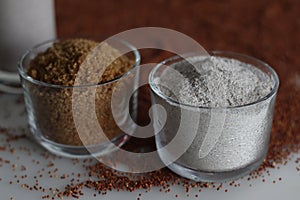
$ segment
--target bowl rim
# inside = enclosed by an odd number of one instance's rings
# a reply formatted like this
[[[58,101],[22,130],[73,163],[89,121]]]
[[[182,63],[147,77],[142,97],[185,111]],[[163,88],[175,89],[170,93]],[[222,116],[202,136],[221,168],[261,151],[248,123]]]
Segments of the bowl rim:
[[[274,81],[274,85],[272,89],[268,94],[261,98],[253,102],[241,105],[234,106],[220,107],[202,106],[198,106],[190,104],[181,103],[178,101],[166,95],[158,88],[156,83],[154,83],[154,76],[158,69],[164,65],[179,59],[186,59],[192,57],[199,56],[199,53],[195,52],[185,53],[187,54],[173,56],[169,58],[164,60],[156,65],[151,71],[148,79],[151,90],[157,95],[163,99],[174,105],[186,108],[199,109],[213,109],[217,110],[228,109],[241,108],[251,106],[267,100],[276,95],[279,87],[279,79],[277,74],[273,68],[265,62],[254,57],[245,54],[229,51],[225,51],[215,50],[213,51],[208,51],[209,55],[202,55],[205,57],[210,56],[214,56],[234,59],[239,60],[238,58],[241,58],[258,63],[265,69],[269,72]],[[254,66],[257,68],[256,66],[252,64]],[[240,61],[243,62],[245,61]]]
[[[72,37],[69,38],[56,38],[48,40],[45,41],[39,44],[28,50],[23,54],[18,62],[18,66],[17,64],[19,75],[20,77],[34,84],[41,86],[53,88],[69,89],[76,88],[86,88],[96,86],[100,86],[115,82],[127,76],[133,72],[137,66],[139,66],[141,61],[141,57],[139,52],[138,49],[128,42],[122,39],[117,38],[109,39],[109,41],[119,42],[120,43],[132,50],[128,52],[133,52],[134,56],[135,57],[133,66],[125,73],[117,77],[107,81],[100,83],[90,84],[78,85],[70,86],[53,84],[42,81],[37,80],[27,74],[27,73],[24,69],[24,62],[27,57],[28,56],[39,48],[46,45],[57,42],[61,40],[72,39]],[[101,41],[104,42],[105,40]]]

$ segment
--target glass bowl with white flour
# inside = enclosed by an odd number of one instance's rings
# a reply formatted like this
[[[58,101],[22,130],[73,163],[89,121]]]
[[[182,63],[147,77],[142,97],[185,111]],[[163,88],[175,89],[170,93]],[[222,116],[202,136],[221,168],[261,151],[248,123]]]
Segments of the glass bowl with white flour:
[[[263,161],[267,153],[273,117],[274,106],[279,83],[278,75],[269,65],[255,58],[246,55],[230,52],[214,51],[209,56],[192,53],[181,57],[177,56],[168,59],[158,64],[151,72],[149,78],[153,108],[153,115],[156,144],[160,158],[171,170],[184,177],[199,181],[218,181],[236,178],[248,173],[258,167]]]

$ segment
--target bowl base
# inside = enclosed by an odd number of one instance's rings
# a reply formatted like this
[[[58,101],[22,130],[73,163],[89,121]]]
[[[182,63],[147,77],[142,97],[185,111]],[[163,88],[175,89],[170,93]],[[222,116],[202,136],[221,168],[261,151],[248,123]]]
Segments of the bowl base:
[[[107,143],[96,145],[86,146],[75,146],[59,144],[51,141],[43,137],[37,137],[36,135],[35,139],[38,143],[50,152],[59,156],[61,156],[71,158],[88,158],[97,157],[101,156],[118,149],[118,147],[120,147],[124,144],[129,140],[130,136],[124,134],[120,136]]]
[[[264,157],[262,157],[262,158],[247,166],[239,169],[231,170],[233,171],[215,172],[211,172],[201,171],[185,167],[175,162],[167,166],[169,169],[179,175],[192,180],[196,182],[216,182],[232,180],[236,179],[248,174],[252,171],[256,169],[260,166],[264,159]]]

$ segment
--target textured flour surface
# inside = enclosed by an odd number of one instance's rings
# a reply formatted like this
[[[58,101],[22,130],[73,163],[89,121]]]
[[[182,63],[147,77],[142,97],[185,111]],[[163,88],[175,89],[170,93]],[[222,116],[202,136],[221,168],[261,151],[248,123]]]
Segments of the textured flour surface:
[[[168,114],[167,121],[161,132],[156,137],[157,145],[160,147],[167,145],[172,141],[176,134],[184,134],[185,141],[178,141],[176,151],[184,152],[181,156],[173,165],[177,164],[197,171],[208,172],[223,172],[234,171],[238,174],[239,169],[248,168],[262,161],[266,155],[272,122],[275,95],[269,98],[249,106],[239,107],[233,107],[251,103],[256,101],[270,93],[275,84],[273,78],[255,67],[237,60],[220,57],[192,57],[187,59],[195,66],[186,61],[183,61],[172,64],[171,67],[163,71],[161,75],[154,80],[155,84],[159,87],[160,92],[181,103],[189,105],[219,107],[214,109],[195,108],[184,106],[181,107],[171,101],[162,98],[158,95],[154,96],[156,102],[163,106],[166,110]],[[171,149],[167,154],[160,154],[162,160],[167,160],[170,155],[174,155]],[[193,141],[186,151],[180,148],[187,141]],[[157,113],[158,117],[164,113]]]
[[[249,64],[233,59],[212,56],[210,57],[192,57],[187,60],[189,61],[182,61],[174,64],[175,69],[177,69],[186,77],[183,79],[174,81],[176,84],[172,88],[173,95],[176,95],[176,99],[181,103],[197,106],[222,107],[230,107],[248,104],[256,101],[266,96],[271,91],[274,84],[271,78],[260,70]],[[168,78],[172,79],[175,78],[171,76]],[[193,67],[190,63],[193,63]]]

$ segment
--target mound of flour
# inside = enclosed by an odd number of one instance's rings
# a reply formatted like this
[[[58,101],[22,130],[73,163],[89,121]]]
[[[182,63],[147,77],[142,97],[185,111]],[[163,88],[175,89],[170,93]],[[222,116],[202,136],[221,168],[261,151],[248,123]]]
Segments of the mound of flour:
[[[164,94],[182,103],[195,106],[216,107],[231,107],[245,105],[256,101],[266,96],[271,91],[274,86],[274,80],[262,71],[251,65],[234,59],[212,56],[208,57],[201,56],[191,57],[186,60],[172,64],[172,69],[178,71],[182,76],[180,77],[174,73],[170,73],[171,67],[167,73],[170,75],[158,80],[158,84],[163,83],[168,89],[164,87],[160,88]]]

